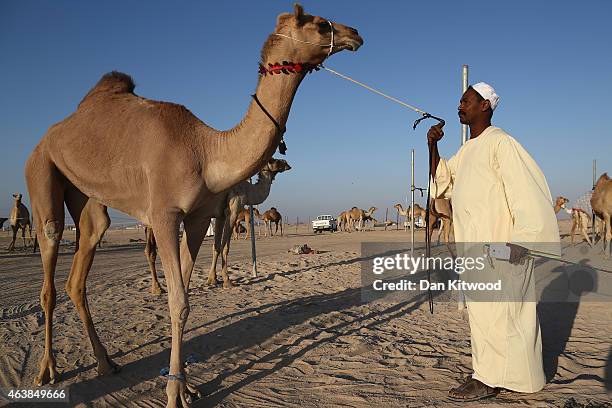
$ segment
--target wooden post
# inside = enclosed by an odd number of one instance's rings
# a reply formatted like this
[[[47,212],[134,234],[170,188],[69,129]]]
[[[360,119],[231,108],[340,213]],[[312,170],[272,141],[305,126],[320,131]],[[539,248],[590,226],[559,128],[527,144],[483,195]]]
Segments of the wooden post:
[[[296,236],[298,233],[299,219],[299,215],[297,218],[296,216]]]

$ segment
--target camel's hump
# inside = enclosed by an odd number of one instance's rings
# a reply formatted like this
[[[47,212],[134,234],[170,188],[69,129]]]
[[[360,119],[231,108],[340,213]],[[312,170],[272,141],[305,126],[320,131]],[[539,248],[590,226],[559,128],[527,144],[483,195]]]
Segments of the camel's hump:
[[[133,79],[127,74],[117,71],[113,71],[103,75],[101,79],[97,83],[87,94],[83,99],[81,103],[90,97],[101,94],[112,94],[133,93],[135,86]]]
[[[120,72],[116,71],[112,71],[102,76],[102,77],[94,87],[95,90],[104,92],[127,93],[131,93],[135,90],[135,85],[133,80],[130,75]]]

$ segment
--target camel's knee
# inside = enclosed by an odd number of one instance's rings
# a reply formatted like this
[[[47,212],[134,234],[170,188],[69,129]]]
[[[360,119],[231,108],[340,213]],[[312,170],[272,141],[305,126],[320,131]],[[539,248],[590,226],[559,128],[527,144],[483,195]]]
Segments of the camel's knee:
[[[74,284],[74,283],[69,280],[68,280],[65,285],[65,289],[70,298],[73,302],[75,305],[80,303],[84,297],[85,293],[85,289],[84,288]]]
[[[186,322],[190,311],[189,303],[185,296],[181,296],[180,298],[176,298],[174,302],[171,304],[170,311],[170,315],[172,323],[177,322],[183,326]]]
[[[61,223],[58,221],[47,221],[45,224],[43,229],[45,237],[53,243],[59,243],[59,242],[63,228]]]
[[[53,283],[44,283],[40,295],[40,301],[41,305],[45,311],[51,310],[55,307],[56,303],[56,290]]]

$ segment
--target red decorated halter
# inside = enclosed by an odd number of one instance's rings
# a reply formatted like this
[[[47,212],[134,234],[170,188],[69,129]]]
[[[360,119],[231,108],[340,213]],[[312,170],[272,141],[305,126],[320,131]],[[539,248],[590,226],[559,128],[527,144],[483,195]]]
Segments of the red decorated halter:
[[[270,75],[278,74],[282,74],[305,73],[309,73],[320,70],[320,66],[315,64],[307,63],[296,63],[284,61],[281,63],[273,63],[275,64],[268,63],[267,67],[261,64],[259,66],[259,74],[263,76]]]

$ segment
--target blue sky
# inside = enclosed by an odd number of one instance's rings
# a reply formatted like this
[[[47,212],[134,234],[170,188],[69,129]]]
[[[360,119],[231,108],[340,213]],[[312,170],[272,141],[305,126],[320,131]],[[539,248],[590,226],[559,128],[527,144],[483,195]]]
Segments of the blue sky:
[[[342,52],[327,61],[330,67],[447,119],[446,136],[440,145],[441,155],[450,155],[460,147],[460,128],[455,111],[461,91],[461,65],[470,64],[470,83],[485,81],[493,84],[502,99],[492,122],[517,138],[538,162],[547,177],[553,196],[563,195],[573,200],[591,187],[592,159],[597,159],[599,173],[612,170],[612,133],[607,123],[612,107],[612,55],[610,51],[612,3],[605,1],[465,1],[302,1],[305,11],[357,28],[366,42],[357,53]],[[0,136],[2,143],[0,166],[0,217],[9,212],[14,191],[26,192],[22,166],[48,127],[67,116],[103,73],[116,69],[132,74],[137,84],[136,93],[146,97],[182,103],[207,124],[220,129],[230,128],[244,116],[257,80],[257,64],[262,43],[274,27],[277,14],[293,9],[290,1],[183,2],[131,1],[80,2],[6,1],[0,3]],[[352,206],[379,206],[377,218],[384,218],[384,209],[398,202],[403,202],[410,183],[410,148],[417,149],[416,182],[423,187],[427,178],[425,133],[431,122],[424,122],[416,132],[410,127],[417,114],[328,73],[322,71],[308,76],[298,91],[287,125],[288,160],[294,169],[279,176],[264,207],[276,206],[283,214],[304,219],[323,213],[336,213]]]

